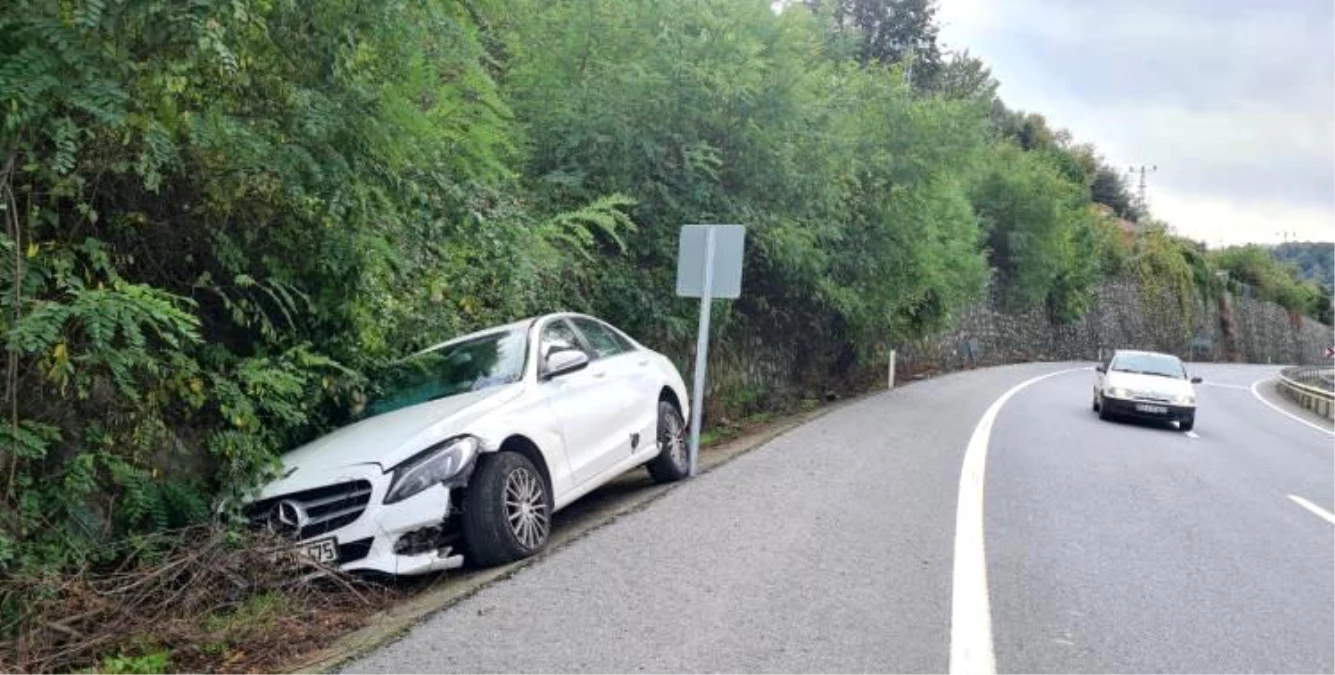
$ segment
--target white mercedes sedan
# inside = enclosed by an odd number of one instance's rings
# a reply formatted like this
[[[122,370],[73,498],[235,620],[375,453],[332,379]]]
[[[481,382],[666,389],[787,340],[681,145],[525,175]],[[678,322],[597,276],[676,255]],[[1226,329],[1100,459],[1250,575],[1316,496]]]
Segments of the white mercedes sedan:
[[[497,565],[533,555],[545,547],[551,531],[553,513],[628,470],[643,464],[657,482],[681,480],[690,471],[683,427],[688,401],[682,378],[670,360],[600,320],[577,314],[552,314],[474,333],[434,346],[403,360],[356,413],[357,421],[284,455],[279,479],[267,484],[243,510],[253,525],[268,527],[293,539],[307,556],[345,570],[411,575],[461,566],[465,558],[479,566]]]

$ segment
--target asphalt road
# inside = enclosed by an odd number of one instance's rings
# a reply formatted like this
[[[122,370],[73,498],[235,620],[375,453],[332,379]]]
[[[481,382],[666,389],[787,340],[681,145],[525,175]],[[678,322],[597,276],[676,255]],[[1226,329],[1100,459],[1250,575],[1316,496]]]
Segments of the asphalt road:
[[[873,396],[818,419],[670,493],[425,621],[402,639],[346,666],[346,672],[945,671],[949,665],[955,519],[962,458],[975,424],[993,402],[1014,385],[1037,375],[1085,364],[1035,364],[958,373]],[[1335,667],[1335,527],[1287,497],[1295,494],[1330,512],[1334,495],[1332,437],[1262,405],[1248,388],[1277,368],[1204,365],[1193,369],[1211,384],[1199,388],[1200,414],[1192,436],[1167,427],[1101,422],[1089,409],[1092,372],[1057,375],[1024,388],[1002,407],[992,432],[985,472],[984,526],[996,665],[999,671],[1073,672],[1232,671],[1331,672]]]

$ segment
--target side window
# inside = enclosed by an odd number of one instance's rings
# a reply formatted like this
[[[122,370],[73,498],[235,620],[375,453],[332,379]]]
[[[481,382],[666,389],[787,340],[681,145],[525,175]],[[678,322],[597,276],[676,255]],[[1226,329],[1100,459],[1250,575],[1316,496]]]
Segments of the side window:
[[[548,323],[542,330],[539,343],[539,362],[545,365],[546,359],[552,352],[574,349],[580,349],[580,343],[574,331],[564,319],[557,319]]]
[[[621,333],[617,330],[604,326],[607,333],[609,333],[621,348],[622,352],[627,352],[634,351],[638,348]]]
[[[596,321],[582,318],[575,318],[571,320],[583,335],[595,353],[595,358],[606,358],[622,353],[625,349],[612,332]]]

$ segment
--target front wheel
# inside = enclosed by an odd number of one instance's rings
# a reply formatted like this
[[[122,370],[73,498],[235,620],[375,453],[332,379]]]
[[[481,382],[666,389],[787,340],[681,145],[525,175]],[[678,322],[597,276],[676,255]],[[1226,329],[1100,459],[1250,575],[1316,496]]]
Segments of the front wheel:
[[[688,476],[690,471],[688,451],[685,436],[685,426],[681,415],[676,406],[667,401],[660,401],[658,407],[657,441],[660,453],[645,465],[654,482],[663,483],[678,481]]]
[[[549,538],[553,505],[550,490],[540,472],[528,458],[513,452],[499,452],[481,456],[466,493],[462,518],[463,534],[470,562],[481,567],[494,566],[526,558],[542,550]]]
[[[1194,415],[1193,417],[1185,419],[1179,421],[1179,427],[1180,431],[1185,432],[1189,432],[1193,430],[1194,426]]]

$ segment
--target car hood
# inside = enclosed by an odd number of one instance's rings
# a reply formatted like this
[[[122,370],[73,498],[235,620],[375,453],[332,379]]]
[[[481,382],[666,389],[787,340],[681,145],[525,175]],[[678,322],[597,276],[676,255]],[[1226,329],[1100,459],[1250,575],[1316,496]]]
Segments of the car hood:
[[[1195,392],[1189,380],[1165,377],[1113,371],[1108,373],[1105,380],[1105,386],[1125,388],[1133,391],[1166,396],[1191,395]]]
[[[523,384],[517,383],[457,395],[396,410],[369,418],[341,428],[293,450],[282,457],[281,478],[266,485],[259,493],[260,498],[323,485],[347,468],[374,464],[384,471],[434,443],[467,431],[470,424],[513,399],[522,392]]]

